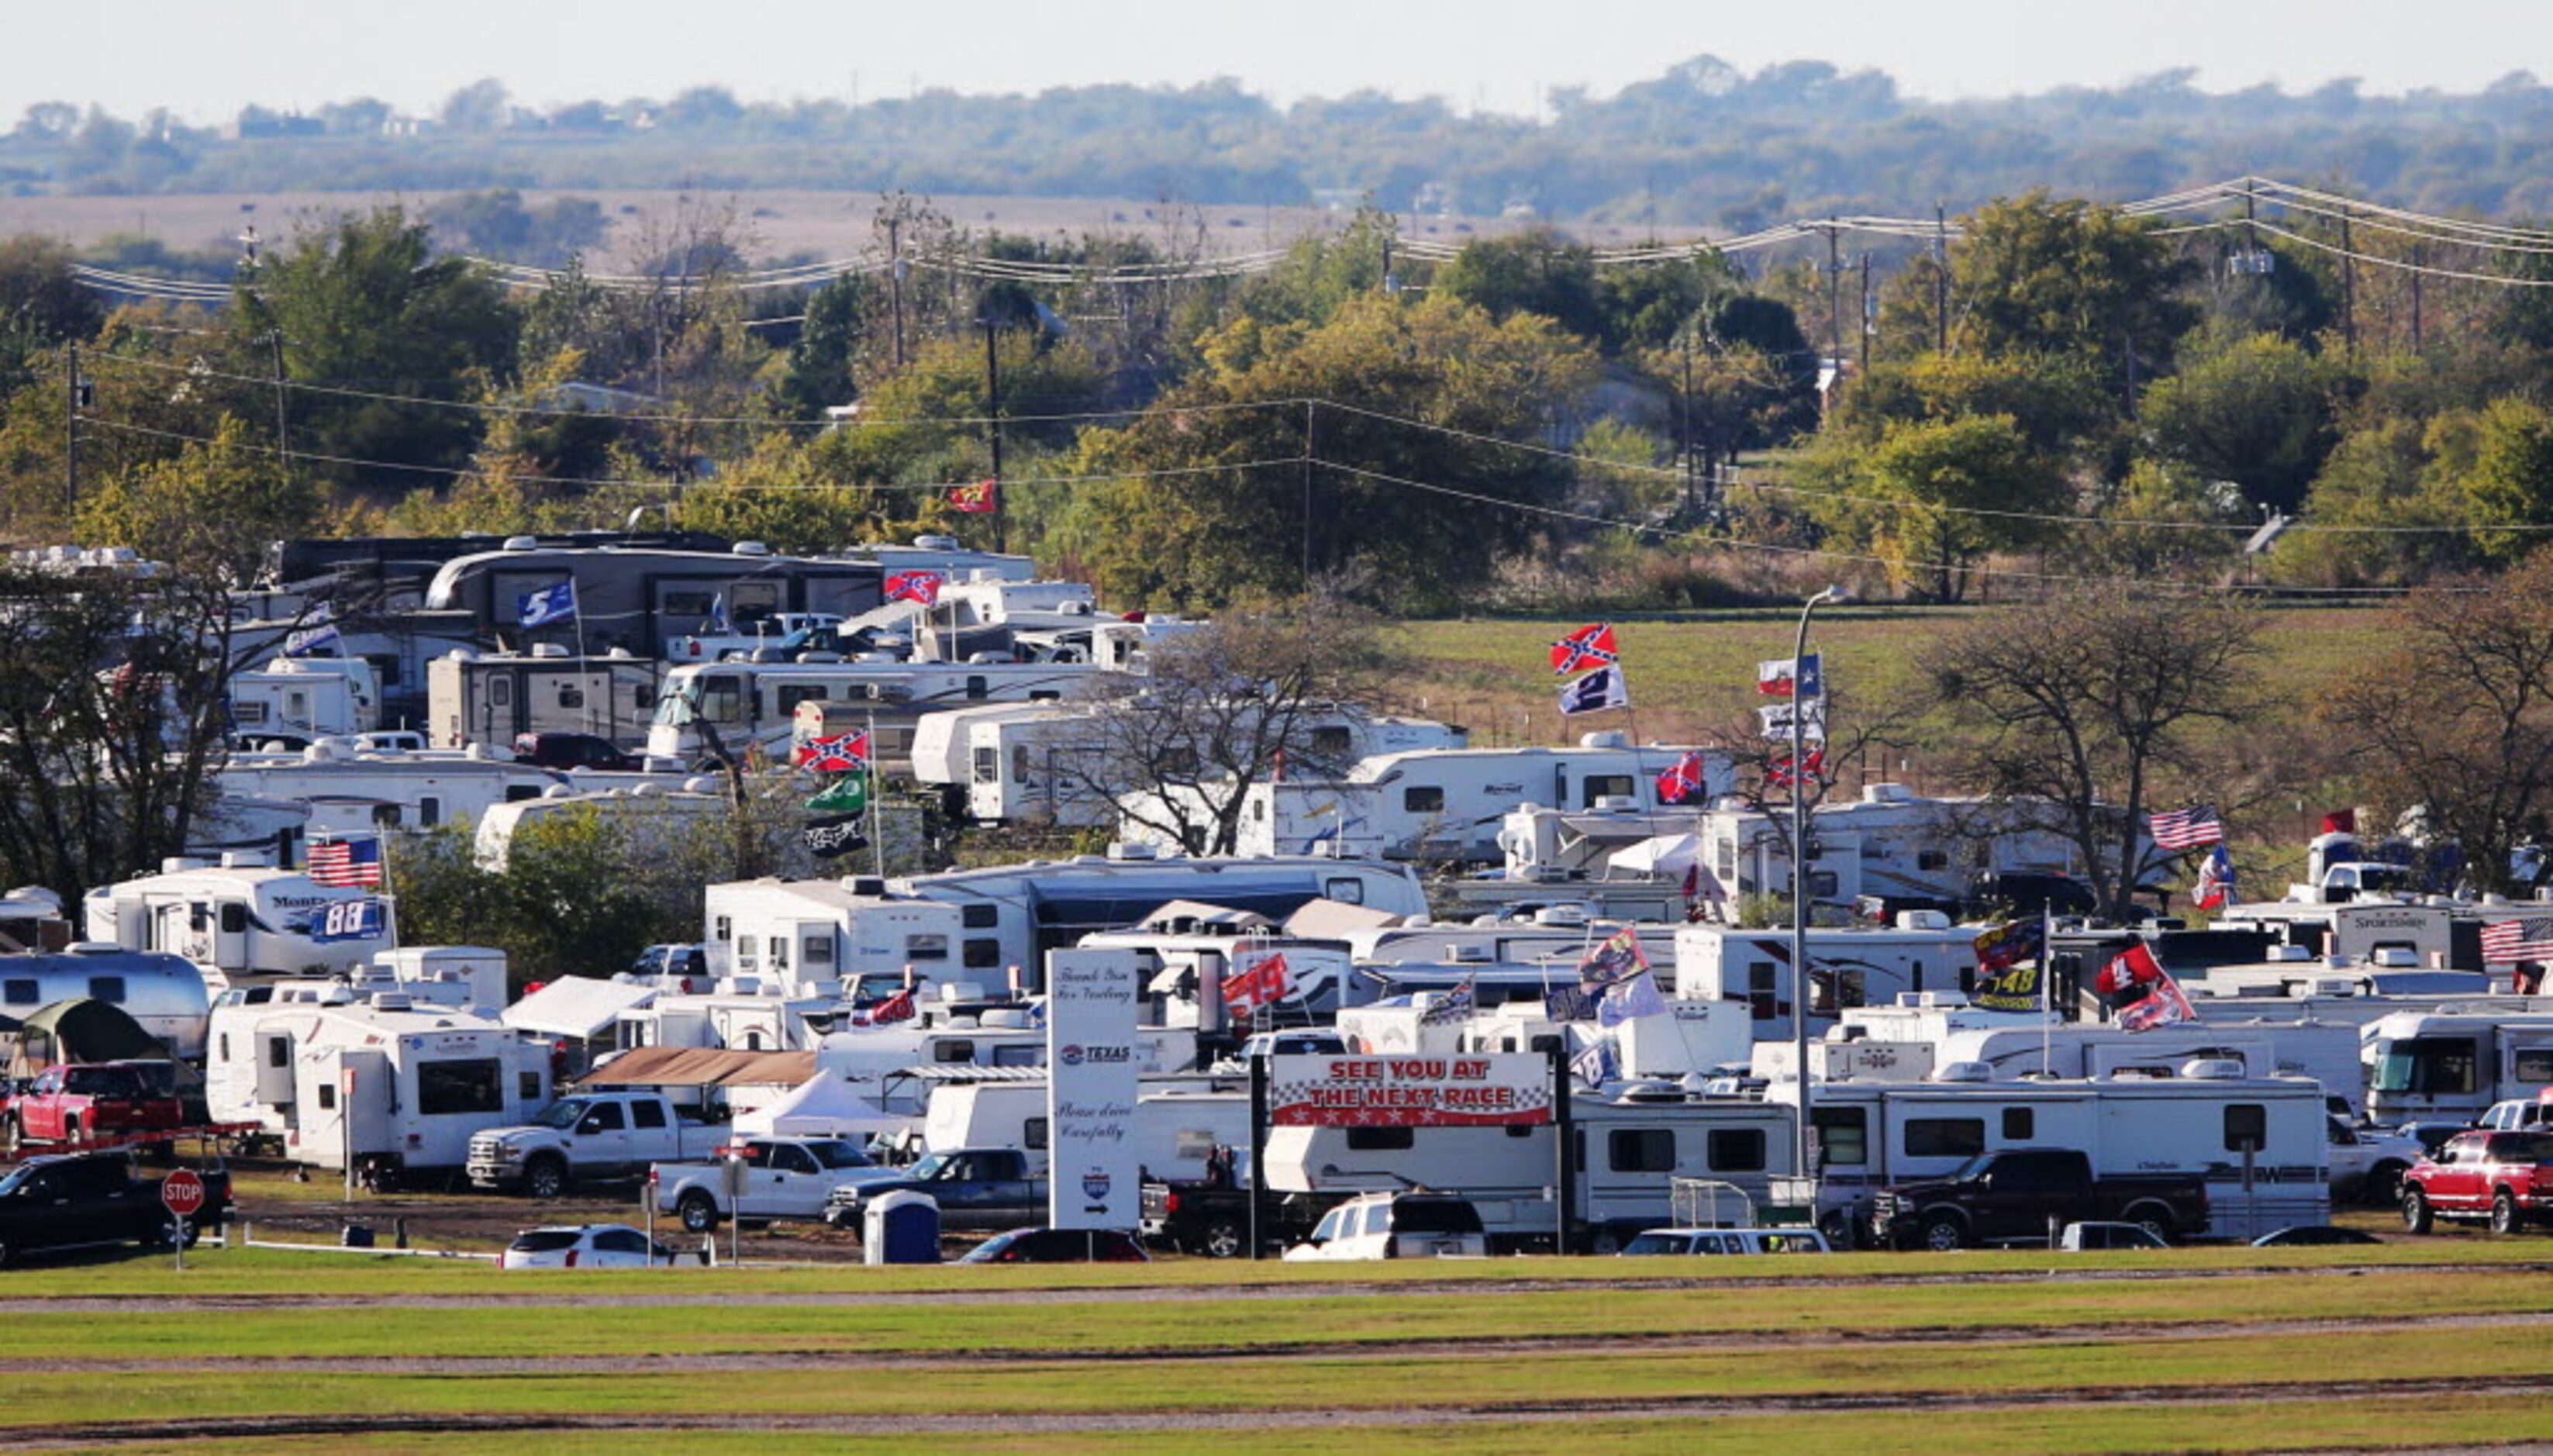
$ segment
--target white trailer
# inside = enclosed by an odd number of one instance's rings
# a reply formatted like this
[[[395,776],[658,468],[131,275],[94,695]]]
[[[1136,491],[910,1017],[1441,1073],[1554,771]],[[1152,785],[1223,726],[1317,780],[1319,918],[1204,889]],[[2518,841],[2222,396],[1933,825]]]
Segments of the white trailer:
[[[2205,1179],[2209,1216],[2206,1229],[2178,1231],[2185,1237],[2247,1240],[2285,1226],[2330,1222],[2327,1153],[2330,1123],[2321,1085],[2309,1077],[2242,1078],[2231,1064],[2201,1064],[2170,1079],[2121,1075],[2084,1080],[2003,1081],[1976,1064],[1943,1066],[1932,1081],[1813,1081],[1812,1117],[1819,1157],[1819,1221],[1832,1240],[1866,1229],[1868,1198],[1889,1184],[1945,1176],[1977,1155],[2021,1148],[2072,1148],[2086,1153],[2096,1176],[2183,1173]],[[1771,1083],[1767,1100],[1797,1110],[1801,1085],[1795,1080]]]
[[[188,859],[165,860],[163,872],[91,888],[82,899],[87,937],[131,950],[167,952],[193,962],[215,992],[235,984],[351,970],[396,945],[394,899],[362,888],[319,886],[303,872],[238,862],[228,854],[220,867]]]
[[[1059,700],[1120,679],[1093,663],[841,661],[837,659],[779,662],[729,661],[680,666],[667,673],[645,740],[647,754],[695,764],[708,754],[711,732],[730,754],[741,755],[752,746],[777,754],[787,750],[801,702],[824,702],[856,718],[873,712],[877,720],[909,734],[922,715],[971,704]]]
[[[1901,912],[1897,929],[1814,928],[1808,932],[1811,1026],[1832,1026],[1841,1012],[1859,1006],[1892,1004],[1900,995],[1972,990],[1977,967],[1974,944],[1977,927],[1953,927],[1938,912]],[[1758,1041],[1778,1041],[1793,1037],[1792,938],[1788,930],[1750,930],[1705,925],[1681,927],[1675,934],[1673,994],[1679,998],[1742,1002],[1749,1007]]]
[[[349,1167],[376,1188],[432,1172],[455,1173],[467,1164],[470,1137],[484,1128],[523,1123],[550,1101],[550,1050],[488,1016],[444,1008],[418,1010],[405,996],[380,995],[361,1000],[345,986],[278,986],[263,1004],[226,996],[214,1009],[206,1077],[208,1109],[215,1122],[257,1122],[297,1162],[341,1172]]]
[[[590,733],[625,747],[645,740],[656,714],[663,664],[618,647],[597,655],[576,656],[560,645],[540,644],[521,654],[484,654],[461,648],[434,659],[427,666],[427,721],[432,745],[441,748],[461,748],[473,744],[511,745],[519,733],[547,731]]]
[[[1251,1108],[1246,1079],[1200,1075],[1145,1076],[1128,1131],[1132,1156],[1150,1181],[1204,1178],[1209,1155],[1219,1147],[1236,1154],[1236,1173],[1247,1177]],[[1046,1078],[1041,1074],[1033,1078],[944,1082],[932,1088],[921,1134],[926,1152],[976,1147],[1013,1148],[1028,1153],[1032,1175],[1046,1175],[1050,1149]]]
[[[2435,1122],[2470,1123],[2499,1100],[2536,1100],[2553,1082],[2553,1001],[2539,997],[2506,997],[2444,1002],[2430,1008],[2394,1011],[2369,1024],[2362,1034],[2362,1052],[2369,1073],[2368,1111],[2379,1123]]]
[[[259,800],[304,804],[309,808],[302,832],[312,836],[369,834],[381,829],[427,828],[462,819],[483,819],[496,806],[532,799],[563,782],[563,775],[476,744],[461,750],[374,751],[323,741],[291,753],[232,753],[214,780],[222,793]]]
[[[166,1046],[171,1060],[198,1061],[203,1057],[210,999],[204,977],[194,964],[174,954],[127,950],[112,944],[91,941],[74,944],[61,952],[0,953],[0,1021],[9,1031],[42,1008],[60,1001],[84,998],[115,1005]]]
[[[262,669],[235,673],[229,683],[229,712],[234,730],[250,740],[265,730],[307,737],[364,732],[381,728],[382,693],[377,669],[365,659],[277,657]]]

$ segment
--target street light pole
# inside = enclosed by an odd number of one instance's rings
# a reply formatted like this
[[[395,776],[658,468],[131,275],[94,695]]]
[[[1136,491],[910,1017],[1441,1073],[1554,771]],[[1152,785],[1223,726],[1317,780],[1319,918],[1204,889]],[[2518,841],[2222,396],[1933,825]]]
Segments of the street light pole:
[[[1805,722],[1808,700],[1801,688],[1810,621],[1817,607],[1842,598],[1840,588],[1828,587],[1807,600],[1799,620],[1792,666],[1793,683],[1790,773],[1792,794],[1792,1003],[1794,1026],[1795,1073],[1799,1082],[1795,1175],[1802,1178],[1813,1177],[1812,1081],[1808,1059],[1808,1016],[1812,986],[1807,950],[1808,902],[1808,867]],[[1823,704],[1823,672],[1819,680]]]

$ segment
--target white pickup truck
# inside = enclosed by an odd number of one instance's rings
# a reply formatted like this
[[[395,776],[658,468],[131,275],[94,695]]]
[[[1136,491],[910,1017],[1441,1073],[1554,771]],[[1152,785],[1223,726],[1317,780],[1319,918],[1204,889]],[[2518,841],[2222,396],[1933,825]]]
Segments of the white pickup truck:
[[[768,1220],[821,1220],[835,1188],[889,1175],[849,1141],[828,1137],[777,1135],[733,1138],[706,1162],[658,1164],[653,1171],[658,1211],[677,1216],[686,1231],[704,1234],[730,1217],[751,1223]],[[730,1176],[742,1185],[730,1196]],[[730,1175],[729,1159],[739,1165]]]
[[[536,1198],[555,1198],[572,1182],[636,1176],[654,1164],[706,1158],[728,1137],[726,1122],[704,1120],[694,1108],[679,1107],[659,1092],[633,1090],[577,1093],[555,1102],[530,1124],[485,1129],[471,1137],[466,1170],[475,1186],[517,1189]]]

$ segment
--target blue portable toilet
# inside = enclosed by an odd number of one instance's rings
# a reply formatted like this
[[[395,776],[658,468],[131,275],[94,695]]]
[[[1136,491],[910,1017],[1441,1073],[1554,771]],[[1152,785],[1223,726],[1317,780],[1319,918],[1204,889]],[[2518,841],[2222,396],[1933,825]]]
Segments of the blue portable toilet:
[[[863,1254],[866,1265],[935,1264],[941,1262],[941,1211],[935,1198],[914,1190],[895,1190],[871,1200],[863,1210]]]

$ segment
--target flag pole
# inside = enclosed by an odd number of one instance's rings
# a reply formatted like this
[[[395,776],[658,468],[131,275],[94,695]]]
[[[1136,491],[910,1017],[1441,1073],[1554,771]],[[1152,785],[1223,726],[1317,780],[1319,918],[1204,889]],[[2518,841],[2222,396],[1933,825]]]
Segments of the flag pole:
[[[865,734],[869,751],[867,772],[869,779],[866,796],[867,822],[873,857],[873,866],[878,877],[884,879],[883,841],[879,830],[878,811],[879,777],[875,770],[878,753],[874,709],[866,711]]]
[[[2052,1076],[2054,1008],[2053,1003],[2053,984],[2054,969],[2053,939],[2054,927],[2053,902],[2044,900],[2040,981],[2043,1039],[2042,1078]]]

